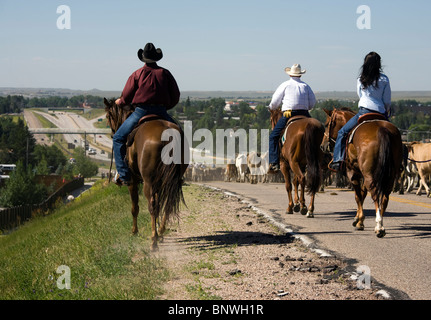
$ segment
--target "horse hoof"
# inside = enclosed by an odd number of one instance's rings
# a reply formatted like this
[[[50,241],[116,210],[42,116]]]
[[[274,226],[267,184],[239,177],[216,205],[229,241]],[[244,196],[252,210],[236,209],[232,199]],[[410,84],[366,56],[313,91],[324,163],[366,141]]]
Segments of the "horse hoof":
[[[293,214],[294,213],[292,209],[291,208],[286,210],[286,214]]]
[[[361,224],[356,223],[356,230],[360,231],[364,231],[364,226],[365,225]]]
[[[300,204],[295,204],[293,209],[295,213],[296,212],[299,212],[300,210]]]
[[[376,235],[378,238],[382,238],[386,235],[386,231],[383,229],[384,230],[379,230]]]
[[[306,215],[307,218],[314,218],[314,214],[313,213],[308,211]]]
[[[160,249],[159,248],[157,244],[153,244],[151,249],[153,253],[154,252],[156,252]]]
[[[357,227],[356,226],[359,220],[357,219],[355,219],[352,224],[353,227]]]
[[[301,208],[301,211],[300,211],[302,215],[306,215],[308,212],[307,208],[305,207]]]

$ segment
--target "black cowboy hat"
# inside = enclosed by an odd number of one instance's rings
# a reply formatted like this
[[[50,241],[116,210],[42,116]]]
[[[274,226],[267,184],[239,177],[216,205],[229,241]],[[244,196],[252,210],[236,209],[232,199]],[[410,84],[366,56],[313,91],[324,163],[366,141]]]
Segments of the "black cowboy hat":
[[[163,56],[162,50],[159,48],[156,49],[153,43],[147,43],[144,48],[145,49],[139,49],[137,55],[138,53],[138,57],[142,62],[147,63],[153,63],[159,61]]]

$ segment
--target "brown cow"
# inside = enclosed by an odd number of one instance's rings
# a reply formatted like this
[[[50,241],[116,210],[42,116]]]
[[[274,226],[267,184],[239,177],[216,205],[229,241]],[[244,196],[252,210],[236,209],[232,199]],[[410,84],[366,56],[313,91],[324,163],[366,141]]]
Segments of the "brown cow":
[[[225,181],[228,182],[232,181],[236,181],[238,176],[237,169],[236,165],[235,165],[234,161],[231,161],[231,163],[228,163],[226,167],[225,176]]]
[[[420,183],[419,188],[416,193],[417,195],[421,194],[422,187],[424,187],[426,191],[428,197],[430,197],[430,189],[427,183],[427,178],[431,173],[431,143],[425,143],[413,142],[408,145],[409,155],[409,160],[415,164],[416,164],[417,169],[420,179]]]

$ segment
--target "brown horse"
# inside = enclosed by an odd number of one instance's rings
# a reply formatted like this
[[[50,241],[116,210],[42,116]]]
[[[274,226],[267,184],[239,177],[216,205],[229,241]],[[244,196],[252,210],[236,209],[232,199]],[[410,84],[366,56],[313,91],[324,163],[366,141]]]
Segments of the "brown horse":
[[[402,169],[403,149],[401,137],[400,133],[397,127],[388,121],[382,120],[365,121],[361,126],[357,127],[351,143],[347,144],[345,161],[346,167],[346,175],[352,184],[355,191],[355,199],[357,203],[357,213],[354,220],[353,225],[358,230],[364,230],[364,219],[363,204],[368,191],[370,193],[375,205],[376,217],[376,223],[375,232],[379,238],[384,237],[386,232],[383,226],[383,216],[386,210],[389,200],[389,196],[392,191],[394,183],[400,174]],[[338,131],[355,113],[351,110],[347,109],[339,110],[325,110],[327,116],[325,136],[325,141],[330,144],[332,149],[337,137]]]
[[[280,149],[280,165],[281,171],[285,179],[285,185],[289,200],[289,204],[286,213],[291,214],[298,211],[310,218],[314,218],[314,203],[315,195],[319,190],[321,182],[321,169],[320,165],[322,158],[322,152],[320,148],[324,133],[324,127],[317,119],[304,117],[291,123],[287,128],[287,138],[285,143]],[[278,108],[277,110],[271,110],[271,123],[272,129],[283,114]],[[305,187],[311,196],[308,211],[305,203]],[[295,191],[294,199],[292,199],[292,193],[291,170],[293,173],[293,183]],[[301,185],[301,193],[299,197],[298,193],[298,186]]]
[[[183,175],[189,165],[183,160],[188,154],[184,151],[189,149],[184,148],[185,140],[181,129],[176,125],[168,121],[159,119],[145,122],[137,129],[133,142],[127,149],[127,161],[132,174],[132,184],[128,187],[132,202],[133,234],[138,233],[137,219],[139,212],[139,202],[138,183],[143,182],[143,191],[148,203],[148,209],[151,216],[152,238],[152,250],[158,250],[158,238],[163,235],[168,219],[174,215],[178,215],[180,202],[184,202],[182,190]],[[106,116],[113,135],[125,120],[135,109],[131,106],[117,106],[114,101],[104,99]],[[168,161],[164,158],[162,152],[166,157],[166,147],[172,153],[181,152],[181,161]],[[181,140],[176,139],[174,134],[170,143],[164,136],[168,129],[175,130]],[[157,231],[157,224],[161,225]]]

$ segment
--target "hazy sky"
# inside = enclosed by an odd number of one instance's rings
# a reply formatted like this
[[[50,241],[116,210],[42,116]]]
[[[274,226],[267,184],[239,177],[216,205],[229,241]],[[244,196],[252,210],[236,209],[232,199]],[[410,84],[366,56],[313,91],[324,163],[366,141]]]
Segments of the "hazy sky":
[[[158,64],[169,69],[176,78],[181,90],[223,90],[227,91],[248,90],[275,90],[280,83],[288,79],[283,68],[299,62],[308,71],[302,78],[316,91],[354,91],[357,77],[364,57],[369,51],[376,51],[382,56],[385,73],[389,76],[393,90],[431,90],[431,1],[427,0],[363,0],[359,1],[341,0],[257,0],[179,0],[125,1],[78,0],[38,1],[0,0],[0,87],[31,87],[115,90],[121,91],[129,75],[142,66],[135,53],[148,42],[152,42],[163,50],[164,57]],[[70,29],[58,29],[57,22],[64,12],[56,13],[59,5],[67,5],[70,9]],[[370,29],[358,29],[357,20],[365,22],[363,12],[357,13],[359,5],[367,5],[370,9]]]

